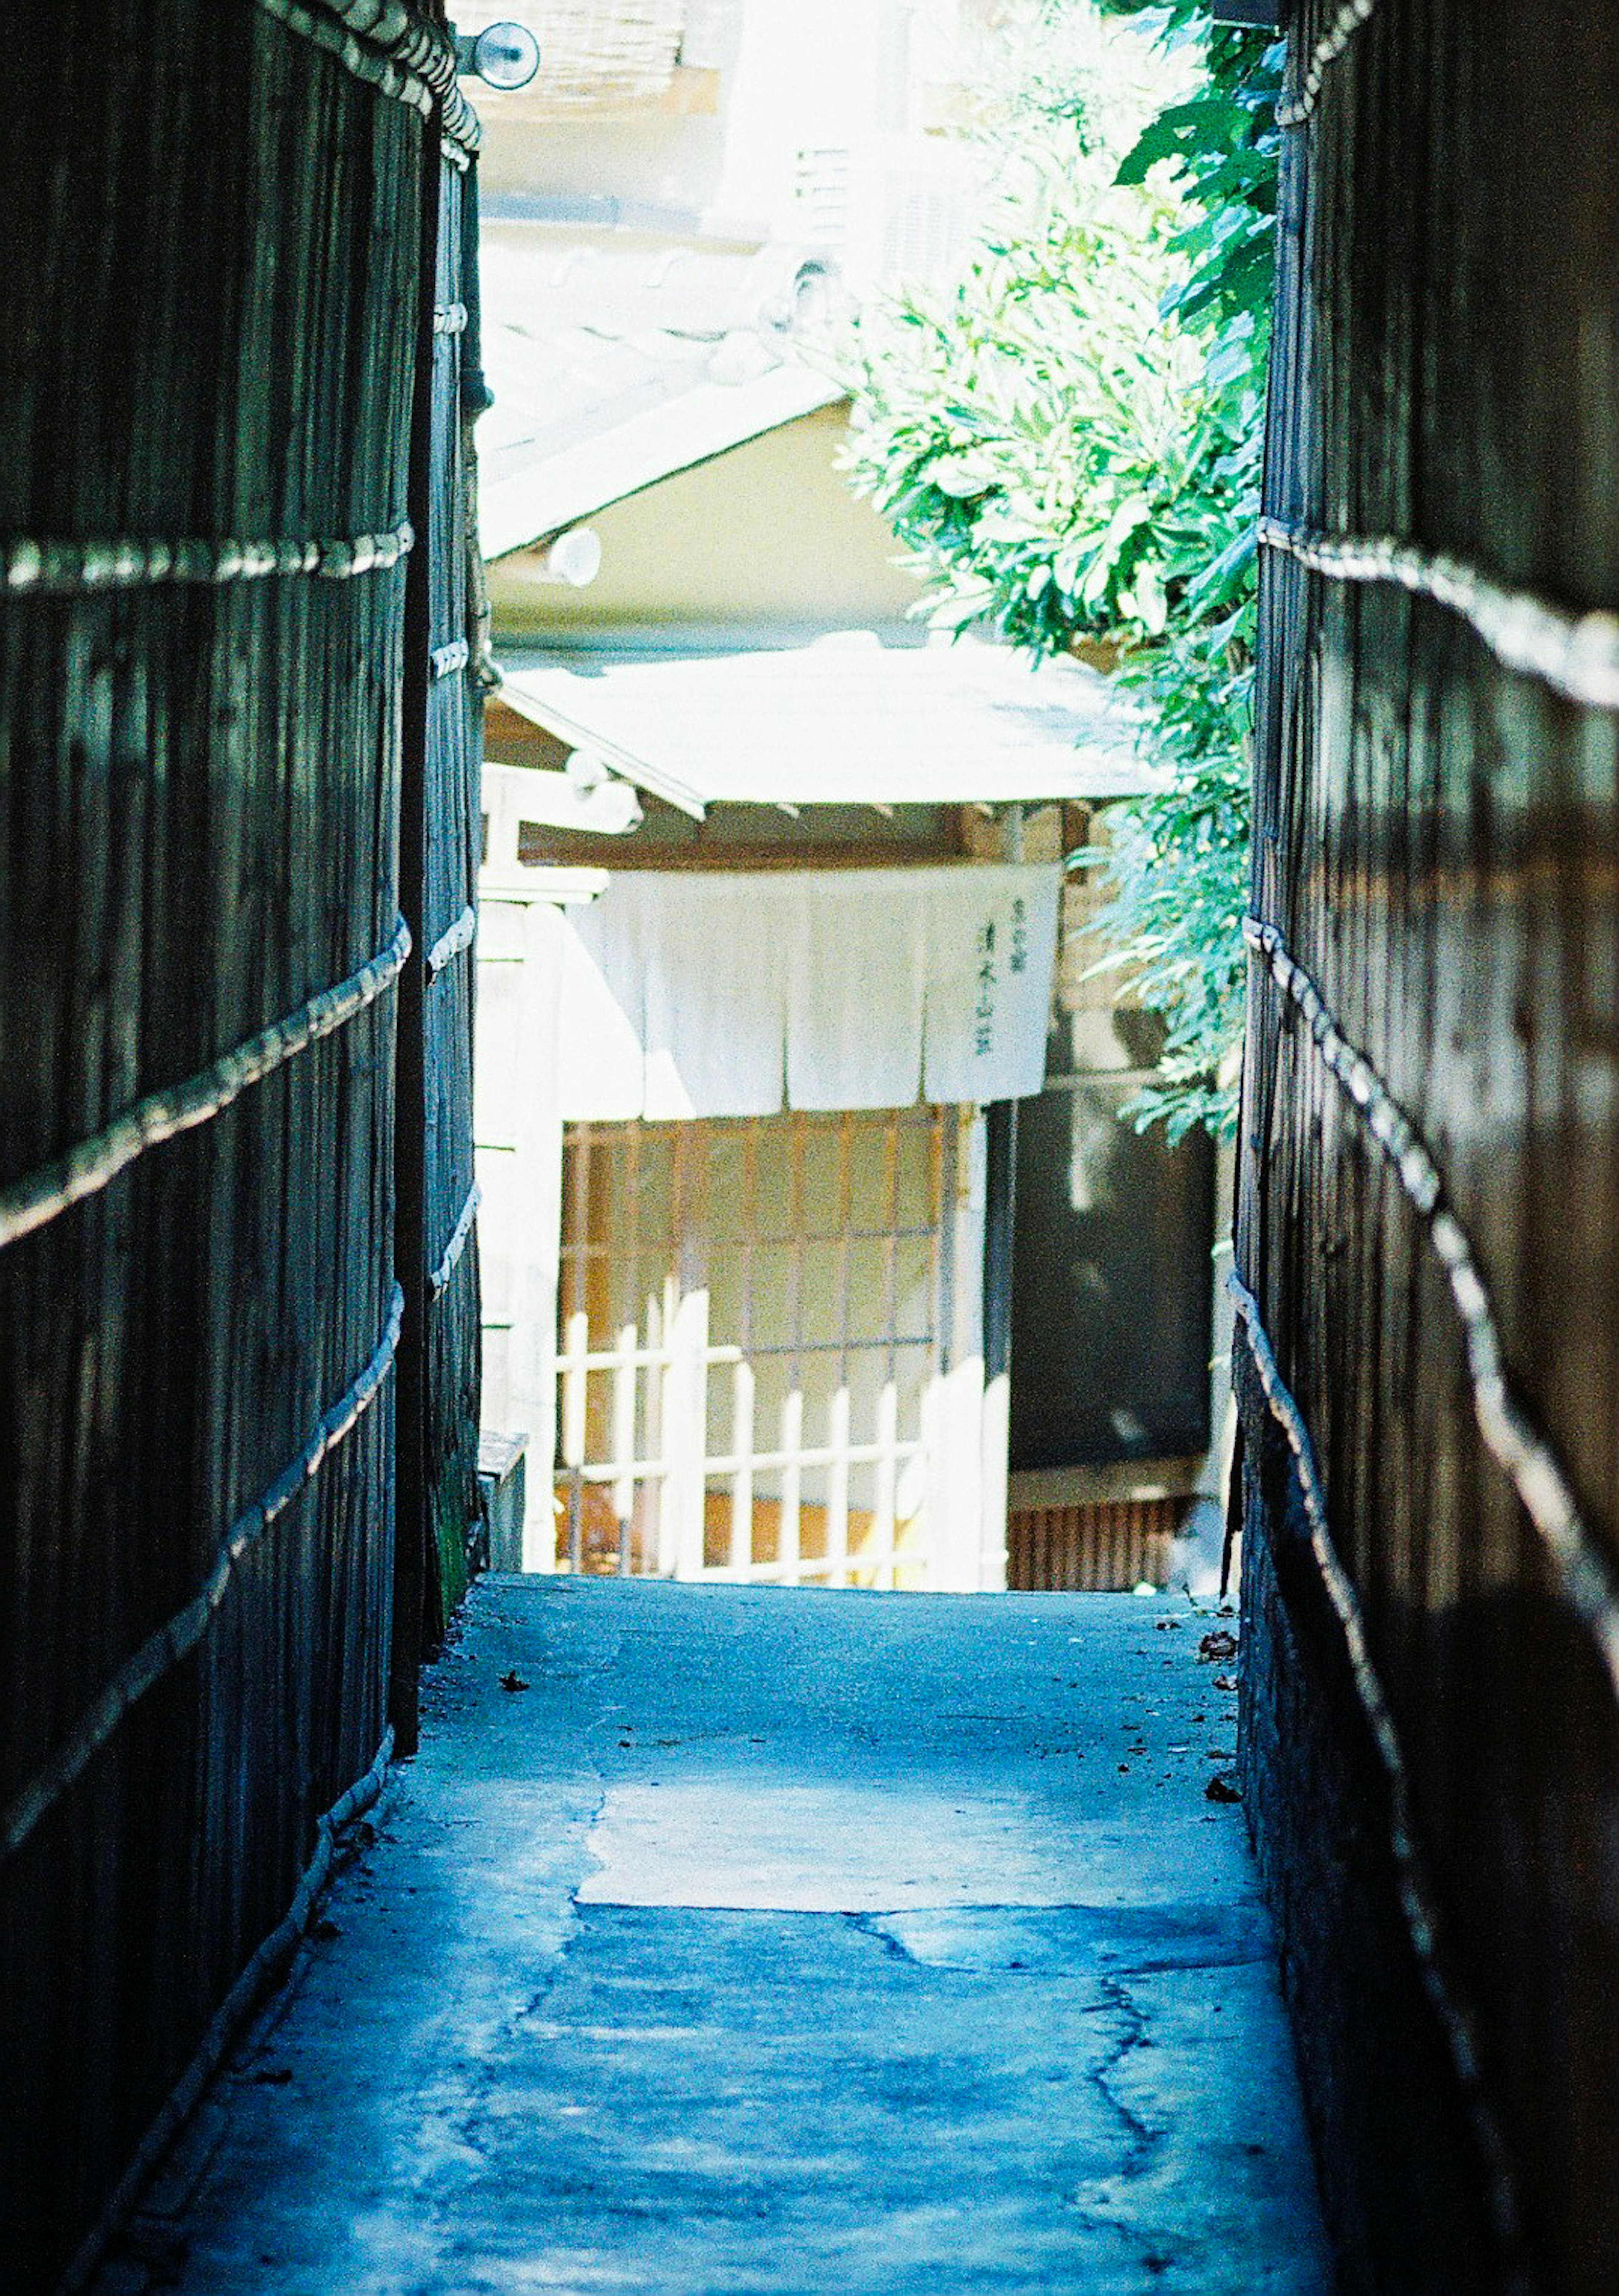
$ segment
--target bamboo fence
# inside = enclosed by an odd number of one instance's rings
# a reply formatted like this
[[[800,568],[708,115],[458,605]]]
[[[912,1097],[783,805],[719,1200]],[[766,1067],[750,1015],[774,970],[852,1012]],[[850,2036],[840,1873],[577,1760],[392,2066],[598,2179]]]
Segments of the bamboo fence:
[[[1614,135],[1612,12],[1587,5],[1547,17],[1496,0],[1302,1],[1291,33],[1263,578],[1260,718],[1236,1352],[1245,1440],[1247,1787],[1281,1927],[1327,2198],[1352,2289],[1611,2292],[1619,2243],[1619,1029],[1615,846],[1619,825],[1619,146]]]
[[[306,1911],[339,1821],[376,1789],[386,1759],[393,1604],[396,1390],[403,1316],[419,1320],[470,1193],[467,986],[443,989],[428,1067],[435,1097],[399,1129],[439,1132],[415,1226],[433,1261],[395,1270],[396,1074],[402,982],[427,978],[422,924],[470,898],[478,739],[467,676],[436,679],[405,646],[427,562],[413,547],[424,453],[413,392],[434,308],[421,234],[442,131],[459,181],[473,135],[440,29],[391,0],[65,0],[11,49],[16,133],[0,141],[0,209],[12,255],[0,281],[9,450],[0,460],[0,2287],[32,2291],[85,2277],[106,2226]],[[441,1288],[422,1403],[446,1550],[475,1425],[476,1253],[463,1248]],[[405,729],[412,709],[460,717],[425,744],[429,899],[400,873]],[[444,580],[437,635],[466,636],[454,544]],[[445,455],[440,524],[462,515]]]
[[[478,1378],[481,1348],[471,1101],[477,871],[481,840],[482,708],[478,648],[477,529],[469,495],[470,430],[482,403],[475,332],[454,323],[476,299],[476,178],[446,160],[442,165],[436,301],[439,314],[432,362],[426,540],[430,603],[422,823],[422,882],[425,1273],[425,1513],[431,1567],[427,1625],[429,1644],[436,1643],[466,1587],[468,1531],[478,1512]]]

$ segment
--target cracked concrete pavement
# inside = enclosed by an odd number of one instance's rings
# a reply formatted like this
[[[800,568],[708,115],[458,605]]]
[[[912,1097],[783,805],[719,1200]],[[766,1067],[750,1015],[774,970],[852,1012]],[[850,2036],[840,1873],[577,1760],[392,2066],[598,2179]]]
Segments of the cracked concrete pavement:
[[[1096,2296],[1325,2296],[1331,2284],[1271,1956],[1239,1810],[1205,1796],[1236,1744],[1229,1676],[1198,1654],[1209,1619],[1182,1602],[1092,1596],[903,1596],[554,1579],[486,1579],[427,1688],[422,1752],[397,1773],[295,1971],[194,2122],[99,2284],[98,2296],[161,2287],[281,2296],[1026,2296],[1055,2290]]]

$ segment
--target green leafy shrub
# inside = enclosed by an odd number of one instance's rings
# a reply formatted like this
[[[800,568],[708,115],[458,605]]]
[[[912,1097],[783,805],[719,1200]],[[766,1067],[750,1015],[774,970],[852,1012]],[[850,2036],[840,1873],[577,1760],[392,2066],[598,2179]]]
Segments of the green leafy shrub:
[[[854,323],[845,364],[854,398],[852,481],[887,517],[927,587],[923,607],[938,625],[987,627],[1036,655],[1103,645],[1121,683],[1141,695],[1160,790],[1114,817],[1109,902],[1096,928],[1137,995],[1165,1016],[1168,1042],[1157,1077],[1130,1110],[1137,1122],[1232,1127],[1245,970],[1239,922],[1246,898],[1255,559],[1274,209],[1277,54],[1252,32],[1208,31],[1201,6],[1101,0],[1108,13],[1141,16],[1157,36],[1156,52],[1072,3],[1026,0],[1002,28],[1009,69],[977,130],[996,187],[977,246],[953,290],[876,307]]]

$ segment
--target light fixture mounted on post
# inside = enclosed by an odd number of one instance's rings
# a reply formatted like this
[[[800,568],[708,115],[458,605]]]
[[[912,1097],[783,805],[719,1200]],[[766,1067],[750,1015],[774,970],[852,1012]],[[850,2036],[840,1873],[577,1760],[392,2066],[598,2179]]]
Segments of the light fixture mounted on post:
[[[540,45],[531,30],[511,20],[496,23],[476,34],[454,34],[458,74],[477,77],[493,88],[511,92],[527,86],[538,72],[541,62]]]

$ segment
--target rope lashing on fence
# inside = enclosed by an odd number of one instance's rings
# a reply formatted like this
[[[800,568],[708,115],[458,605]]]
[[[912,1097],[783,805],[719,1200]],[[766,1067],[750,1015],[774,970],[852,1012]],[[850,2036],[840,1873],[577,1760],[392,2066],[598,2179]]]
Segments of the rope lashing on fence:
[[[1446,1201],[1443,1180],[1432,1152],[1362,1052],[1345,1037],[1312,977],[1292,958],[1278,929],[1251,916],[1244,919],[1244,939],[1303,1016],[1326,1070],[1363,1122],[1423,1222],[1428,1243],[1444,1270],[1462,1324],[1476,1421],[1486,1447],[1509,1479],[1555,1567],[1566,1599],[1592,1638],[1615,1691],[1619,1693],[1619,1574],[1586,1525],[1561,1466],[1508,1386],[1501,1338],[1490,1293],[1466,1233]]]
[[[349,74],[376,89],[381,94],[430,117],[434,102],[433,91],[421,77],[399,65],[390,55],[371,52],[339,22],[331,20],[318,5],[306,6],[301,0],[255,0],[259,8],[297,35],[334,57]]]
[[[1355,33],[1375,13],[1378,0],[1345,0],[1315,45],[1301,78],[1296,96],[1279,102],[1276,112],[1278,125],[1287,130],[1303,126],[1317,108],[1327,74],[1348,47]]]
[[[311,997],[289,1015],[235,1047],[187,1082],[151,1093],[101,1131],[41,1170],[0,1189],[0,1250],[20,1240],[107,1185],[147,1150],[214,1119],[246,1091],[307,1047],[333,1033],[380,996],[400,975],[411,948],[411,934],[401,918],[389,942],[347,980]]]
[[[477,914],[474,906],[469,904],[428,953],[425,961],[425,969],[429,979],[437,977],[457,955],[470,947],[476,936]]]
[[[440,681],[464,669],[470,660],[470,647],[468,640],[461,639],[435,649],[429,657],[434,681]]]
[[[460,88],[454,50],[444,32],[396,0],[255,0],[255,4],[295,34],[331,54],[345,70],[387,97],[429,117],[436,98],[441,102],[444,133],[458,166],[478,150],[482,135],[477,116]]]
[[[436,307],[433,316],[433,330],[436,337],[454,337],[465,333],[469,322],[469,308],[464,303],[458,302],[445,306]]]
[[[10,595],[74,595],[125,590],[169,582],[215,586],[279,576],[312,575],[339,581],[396,567],[413,547],[414,535],[408,522],[390,530],[353,537],[304,540],[151,540],[119,539],[68,542],[21,538],[0,545],[0,594]]]
[[[475,1185],[471,1190],[454,1226],[442,1258],[429,1277],[429,1293],[436,1300],[446,1291],[471,1236],[481,1201],[481,1190]]]
[[[1321,1580],[1338,1622],[1360,1704],[1386,1777],[1389,1799],[1389,1833],[1398,1892],[1425,1988],[1444,2033],[1466,2102],[1470,2125],[1490,2181],[1492,2216],[1503,2252],[1513,2260],[1509,2287],[1525,2296],[1532,2284],[1523,2259],[1524,2238],[1513,2165],[1484,2080],[1473,2016],[1460,1998],[1450,1971],[1443,1923],[1419,1838],[1410,1777],[1400,1737],[1368,1643],[1359,1599],[1332,1539],[1324,1487],[1307,1425],[1280,1372],[1255,1298],[1233,1271],[1226,1278],[1247,1349],[1268,1406],[1288,1446]]]
[[[396,1284],[383,1336],[358,1378],[323,1418],[307,1443],[265,1494],[252,1504],[233,1526],[200,1593],[137,1649],[84,1713],[70,1734],[7,1806],[0,1827],[0,1861],[16,1853],[43,1817],[77,1780],[137,1702],[194,1649],[219,1611],[242,1560],[315,1479],[326,1461],[359,1423],[379,1395],[394,1361],[401,1326],[403,1294]]]
[[[455,53],[447,35],[403,0],[321,0],[326,12],[340,20],[350,31],[416,72],[442,97],[458,91]]]
[[[1460,561],[1390,538],[1332,537],[1265,517],[1258,525],[1260,546],[1289,556],[1311,571],[1346,583],[1393,585],[1436,603],[1465,619],[1503,667],[1535,678],[1583,708],[1619,711],[1619,615],[1601,611],[1574,614],[1529,594],[1506,590]]]
[[[90,2279],[108,2245],[139,2200],[149,2177],[195,2108],[258,2003],[286,1969],[310,1927],[319,1899],[330,1879],[343,1831],[375,1805],[383,1792],[393,1755],[394,1733],[390,1724],[370,1767],[317,1822],[316,1847],[284,1917],[258,1948],[209,2022],[198,2050],[135,2150],[95,2227],[78,2250],[59,2285],[62,2296],[83,2287]]]

